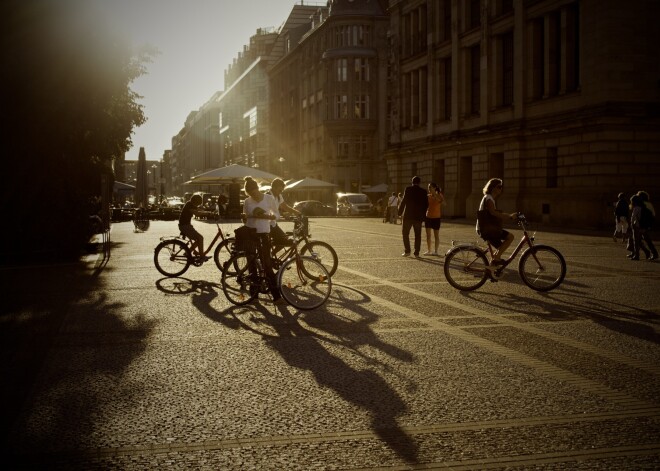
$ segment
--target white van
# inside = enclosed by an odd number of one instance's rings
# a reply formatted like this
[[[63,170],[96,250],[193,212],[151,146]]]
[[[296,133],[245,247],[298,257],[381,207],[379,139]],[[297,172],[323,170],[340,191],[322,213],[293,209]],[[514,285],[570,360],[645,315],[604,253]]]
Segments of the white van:
[[[369,215],[373,215],[373,205],[367,195],[362,193],[337,193],[337,215],[342,216]]]

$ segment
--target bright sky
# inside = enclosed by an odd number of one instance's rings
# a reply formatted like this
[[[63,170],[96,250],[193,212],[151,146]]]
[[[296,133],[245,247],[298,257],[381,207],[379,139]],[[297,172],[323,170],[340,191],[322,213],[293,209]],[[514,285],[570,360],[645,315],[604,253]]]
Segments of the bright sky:
[[[134,147],[126,155],[126,160],[137,160],[140,147],[145,147],[147,160],[160,160],[165,150],[171,148],[171,139],[183,126],[188,113],[198,109],[217,91],[224,90],[224,71],[259,27],[278,27],[285,21],[294,5],[299,4],[301,0],[112,0],[103,2],[104,8],[109,10],[107,19],[116,20],[136,44],[149,43],[157,47],[161,52],[148,67],[148,74],[135,81],[131,88],[143,97],[142,102],[148,121],[135,130],[132,138]],[[303,2],[307,4],[326,4],[318,0]]]

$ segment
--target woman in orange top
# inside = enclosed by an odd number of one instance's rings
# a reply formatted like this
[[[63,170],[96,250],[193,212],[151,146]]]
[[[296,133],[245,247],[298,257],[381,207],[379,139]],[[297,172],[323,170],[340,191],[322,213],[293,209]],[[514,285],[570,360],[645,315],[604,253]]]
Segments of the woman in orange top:
[[[444,201],[444,196],[440,193],[441,189],[434,181],[428,184],[428,207],[425,219],[425,223],[427,246],[428,250],[423,255],[438,256],[439,238],[439,232],[441,220],[441,206]],[[434,250],[431,251],[431,238],[432,231],[434,236]]]

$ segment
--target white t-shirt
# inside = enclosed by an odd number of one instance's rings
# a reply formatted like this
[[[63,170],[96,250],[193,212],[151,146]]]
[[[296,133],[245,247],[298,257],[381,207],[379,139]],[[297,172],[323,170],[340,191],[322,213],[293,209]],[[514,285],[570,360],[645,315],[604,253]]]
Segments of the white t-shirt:
[[[273,227],[277,225],[277,221],[281,218],[280,212],[279,210],[280,206],[284,201],[283,195],[281,194],[277,196],[270,194],[268,195],[271,196],[275,199],[276,209],[274,212],[276,219],[271,221],[271,226]]]
[[[270,228],[271,220],[262,218],[254,218],[250,217],[256,208],[260,208],[270,214],[277,214],[277,204],[274,197],[269,194],[264,194],[263,198],[260,202],[256,202],[252,197],[248,197],[244,202],[243,212],[248,216],[246,226],[257,229],[257,233],[270,233]]]
[[[397,207],[398,205],[398,197],[396,196],[390,196],[388,204],[391,207]]]

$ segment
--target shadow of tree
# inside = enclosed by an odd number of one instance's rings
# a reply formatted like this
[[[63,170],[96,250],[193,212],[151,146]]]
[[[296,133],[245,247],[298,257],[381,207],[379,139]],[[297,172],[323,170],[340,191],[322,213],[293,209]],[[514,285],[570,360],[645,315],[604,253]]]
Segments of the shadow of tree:
[[[1,429],[0,446],[5,455],[21,455],[20,459],[25,463],[29,454],[32,465],[41,461],[46,467],[49,457],[43,453],[64,449],[78,450],[77,446],[91,434],[103,419],[99,413],[106,391],[86,388],[83,395],[78,384],[92,382],[100,376],[119,377],[134,360],[141,355],[155,323],[139,315],[130,319],[130,325],[120,314],[124,304],[109,301],[104,290],[104,283],[98,272],[81,263],[13,268],[9,277],[6,269],[0,268],[6,301],[0,314],[0,349],[5,360],[0,367],[0,381],[3,385],[0,403]],[[107,350],[118,353],[108,359]]]

